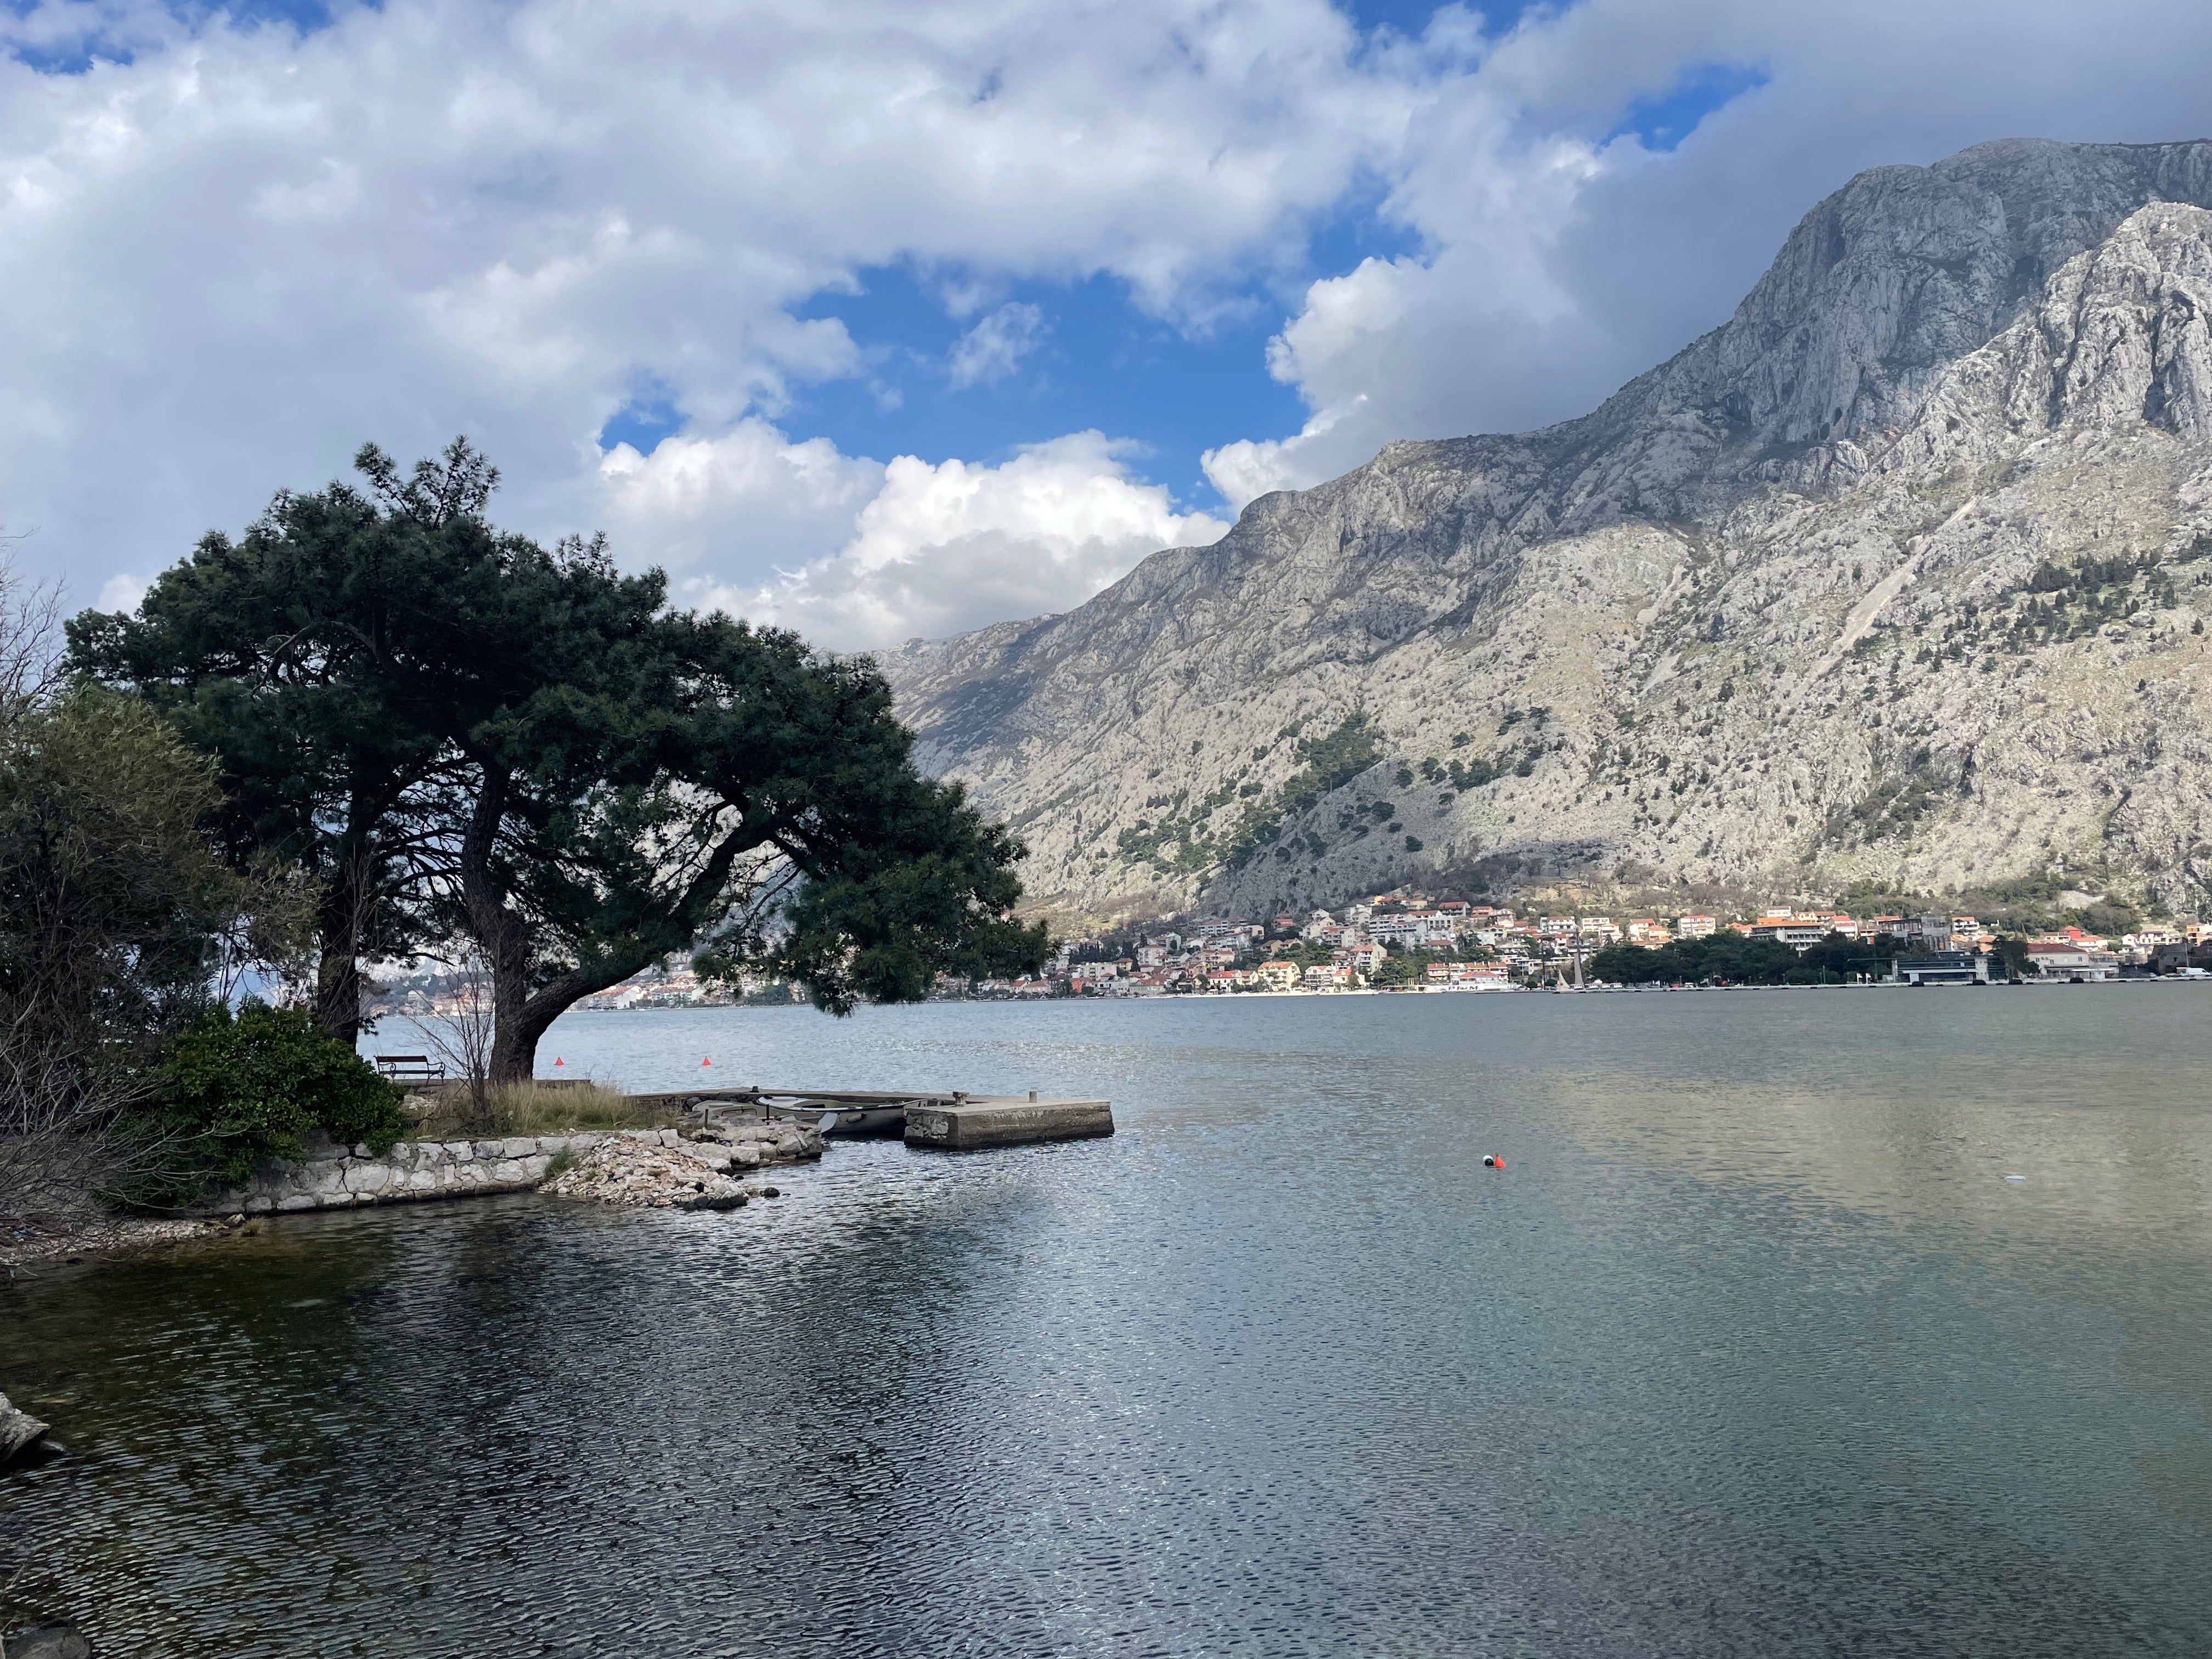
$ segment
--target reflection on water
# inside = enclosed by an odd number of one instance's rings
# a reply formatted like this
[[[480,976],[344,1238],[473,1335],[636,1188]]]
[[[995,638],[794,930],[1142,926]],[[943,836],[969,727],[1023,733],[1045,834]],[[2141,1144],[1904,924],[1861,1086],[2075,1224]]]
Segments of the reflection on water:
[[[2196,1654],[2212,1649],[2212,1107],[2198,1079],[2208,992],[2184,986],[2032,990],[1291,1000],[872,1011],[839,1024],[798,1010],[601,1014],[564,1020],[544,1054],[634,1088],[681,1085],[707,1054],[728,1081],[1109,1092],[1123,1127],[1112,1141],[953,1158],[840,1144],[783,1199],[728,1215],[623,1214],[531,1198],[315,1218],[161,1260],[94,1263],[0,1294],[0,1387],[48,1408],[78,1454],[0,1489],[0,1574],[28,1563],[15,1595],[85,1619],[110,1654]]]

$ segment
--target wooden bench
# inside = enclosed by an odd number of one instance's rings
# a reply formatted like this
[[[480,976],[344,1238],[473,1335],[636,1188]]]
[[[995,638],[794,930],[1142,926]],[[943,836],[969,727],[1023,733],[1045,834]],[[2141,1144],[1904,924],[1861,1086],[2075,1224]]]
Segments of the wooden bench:
[[[443,1081],[447,1075],[445,1067],[422,1054],[378,1054],[374,1057],[374,1066],[381,1076],[396,1082],[423,1082]]]

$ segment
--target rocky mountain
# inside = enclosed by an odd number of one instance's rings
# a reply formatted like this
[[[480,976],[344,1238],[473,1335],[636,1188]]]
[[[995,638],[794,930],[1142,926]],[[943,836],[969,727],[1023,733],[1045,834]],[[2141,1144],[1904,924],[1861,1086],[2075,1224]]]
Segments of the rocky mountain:
[[[1501,889],[1577,877],[1827,895],[1862,882],[1931,893],[2091,877],[2191,911],[2212,898],[2212,666],[2203,622],[2212,586],[2212,141],[2134,147],[2004,141],[1937,163],[1865,172],[1813,210],[1731,319],[1583,417],[1531,434],[1391,444],[1367,465],[1319,488],[1260,498],[1212,547],[1163,551],[1075,611],[887,652],[882,659],[932,769],[963,778],[1029,841],[1028,888],[1046,909],[1091,915],[1153,906],[1269,910],[1447,874]]]

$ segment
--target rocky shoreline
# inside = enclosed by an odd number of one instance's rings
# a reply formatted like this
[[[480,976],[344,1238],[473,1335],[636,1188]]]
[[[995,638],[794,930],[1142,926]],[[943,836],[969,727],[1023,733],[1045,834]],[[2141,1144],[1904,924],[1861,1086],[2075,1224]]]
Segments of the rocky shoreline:
[[[402,1141],[384,1155],[333,1145],[314,1148],[306,1161],[266,1165],[246,1188],[215,1195],[188,1217],[149,1217],[112,1212],[88,1202],[67,1212],[16,1218],[0,1225],[0,1277],[93,1255],[167,1246],[258,1225],[261,1217],[534,1191],[633,1207],[730,1210],[777,1190],[741,1179],[766,1168],[820,1159],[822,1135],[809,1124],[780,1121],[715,1123],[699,1128],[594,1131],[568,1134],[446,1142]]]
[[[13,1218],[0,1224],[0,1279],[44,1264],[77,1260],[86,1255],[170,1245],[223,1231],[222,1224],[216,1220],[143,1217],[88,1209],[81,1212]]]
[[[669,1207],[690,1210],[722,1210],[740,1207],[754,1197],[777,1195],[775,1188],[746,1184],[737,1177],[769,1165],[820,1158],[823,1137],[811,1126],[787,1121],[710,1127],[686,1138],[670,1131],[659,1142],[612,1136],[549,1180],[541,1189],[551,1195],[586,1199],[635,1207]]]

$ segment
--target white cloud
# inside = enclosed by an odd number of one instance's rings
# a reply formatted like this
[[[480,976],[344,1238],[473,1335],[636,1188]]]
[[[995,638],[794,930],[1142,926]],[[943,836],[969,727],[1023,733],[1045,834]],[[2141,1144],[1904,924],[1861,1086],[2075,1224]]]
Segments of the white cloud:
[[[106,53],[83,74],[48,75],[0,56],[0,275],[10,302],[0,343],[0,521],[43,526],[32,561],[105,574],[182,555],[205,527],[248,522],[279,486],[311,487],[339,472],[364,438],[402,455],[428,453],[465,429],[501,463],[505,518],[540,534],[589,526],[609,487],[592,438],[641,383],[662,387],[700,440],[614,491],[683,543],[671,506],[687,488],[737,488],[698,453],[787,409],[795,388],[866,368],[842,324],[797,313],[873,266],[900,262],[983,313],[1015,282],[1114,276],[1164,318],[1191,317],[1301,247],[1303,227],[1389,150],[1403,92],[1354,62],[1355,34],[1325,0],[1141,0],[1088,11],[1038,0],[869,0],[798,9],[771,0],[578,7],[564,0],[391,0],[335,9],[332,26],[307,34],[210,10],[53,3],[0,8],[0,50]],[[955,372],[977,381],[1002,372],[1040,337],[1044,319],[1017,307],[971,336]],[[808,496],[755,542],[722,520],[724,574],[744,581],[792,560]]]
[[[1451,6],[1418,39],[1361,35],[1328,0],[1134,0],[1090,9],[1042,0],[849,0],[849,3],[404,0],[343,7],[315,33],[138,0],[0,7],[0,49],[108,53],[84,74],[50,75],[0,58],[1,523],[39,528],[25,564],[91,584],[183,554],[204,528],[248,522],[277,487],[319,484],[368,437],[409,456],[467,430],[503,467],[502,517],[539,534],[607,524],[623,554],[843,640],[876,641],[1072,603],[1147,547],[1213,534],[1102,438],[1056,438],[1000,465],[858,459],[794,426],[794,394],[829,378],[867,376],[868,351],[807,302],[896,263],[970,327],[945,367],[960,386],[1012,373],[1048,327],[1014,285],[1117,278],[1155,315],[1194,329],[1297,268],[1316,222],[1376,199],[1404,245],[1295,294],[1267,368],[1306,401],[1299,432],[1222,432],[1206,471],[1231,502],[1357,465],[1388,439],[1525,427],[1577,413],[1728,313],[1800,213],[1863,165],[1931,159],[1997,135],[2152,140],[2212,131],[2212,12],[2193,0],[2112,0],[2089,30],[2075,0],[1875,0],[1856,8],[1722,0],[1595,0],[1531,9],[1502,38]],[[1664,157],[1607,136],[1626,106],[1715,62],[1759,66],[1771,78]],[[689,424],[651,454],[599,452],[595,436],[641,384],[661,388]]]
[[[1000,466],[898,457],[882,471],[882,489],[855,516],[852,534],[840,551],[750,589],[696,578],[683,586],[685,600],[799,629],[811,638],[842,649],[886,646],[916,635],[940,636],[1004,619],[1067,609],[1123,574],[1145,556],[1163,547],[1205,544],[1225,533],[1230,525],[1203,513],[1179,513],[1164,489],[1130,476],[1127,447],[1090,430],[1026,447]]]
[[[770,423],[754,417],[717,438],[677,435],[662,440],[648,456],[621,443],[600,460],[599,511],[592,515],[633,562],[661,564],[679,579],[702,568],[727,569],[741,549],[743,562],[795,567],[848,540],[860,513],[883,489],[885,469],[875,461],[843,456],[826,438],[793,442]]]
[[[1044,331],[1043,313],[1038,306],[1024,302],[1008,302],[984,316],[957,343],[949,359],[950,381],[955,388],[1003,380],[1042,340]]]
[[[149,584],[145,578],[127,573],[119,573],[108,578],[100,588],[94,607],[104,612],[135,611]]]

